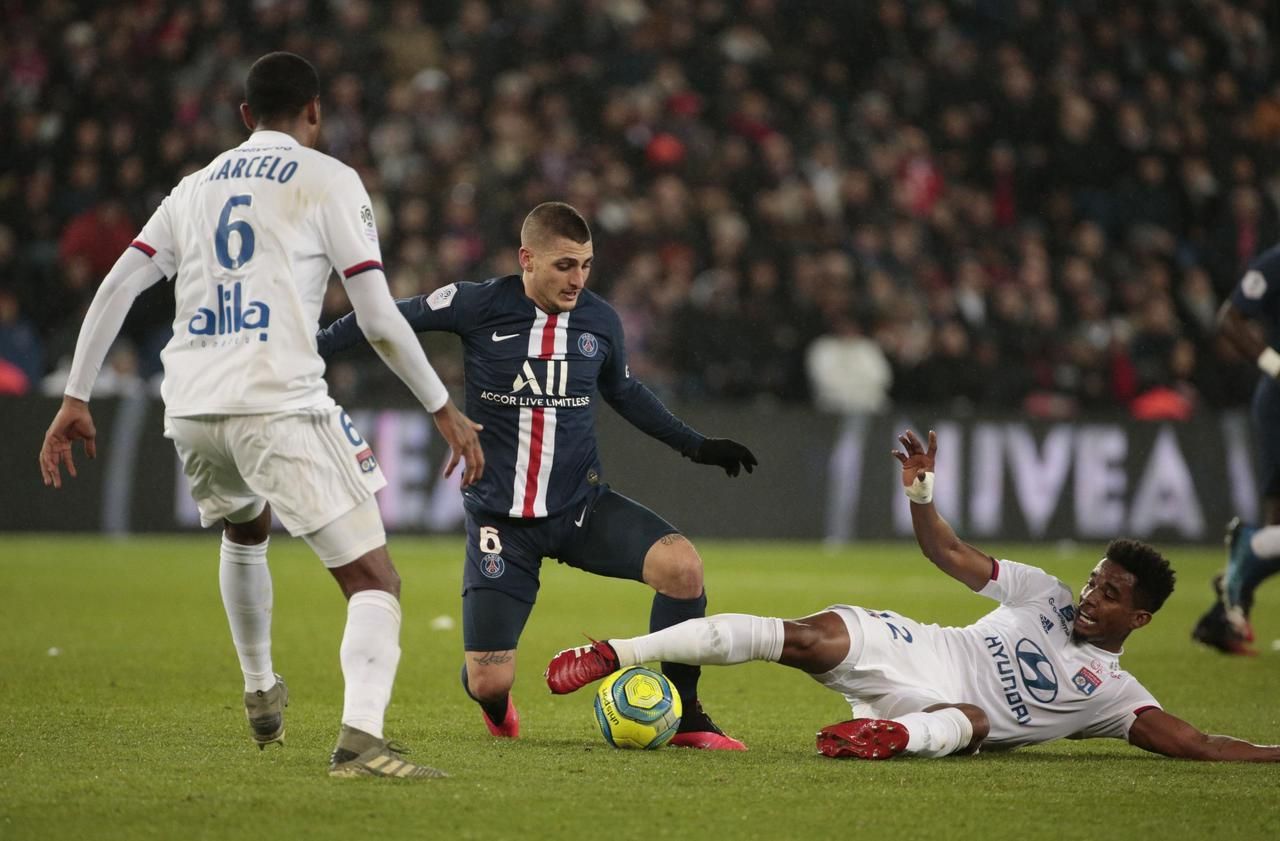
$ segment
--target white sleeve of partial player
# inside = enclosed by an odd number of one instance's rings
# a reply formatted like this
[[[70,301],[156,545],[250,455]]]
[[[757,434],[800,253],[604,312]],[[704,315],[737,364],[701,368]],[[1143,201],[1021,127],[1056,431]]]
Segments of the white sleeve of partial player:
[[[432,414],[441,409],[449,399],[447,389],[429,362],[416,334],[396,305],[390,294],[384,275],[380,269],[366,271],[345,280],[345,288],[357,317],[358,323],[369,343],[388,366],[409,388],[422,405]]]
[[[115,339],[135,299],[145,290],[166,277],[165,273],[151,258],[140,250],[131,246],[127,248],[108,273],[93,298],[78,336],[69,377],[64,392],[67,396],[88,401],[107,353]]]
[[[993,568],[992,577],[978,593],[1006,605],[1013,606],[1029,603],[1043,596],[1065,597],[1069,601],[1072,591],[1058,579],[1038,567],[1007,560],[997,560]]]

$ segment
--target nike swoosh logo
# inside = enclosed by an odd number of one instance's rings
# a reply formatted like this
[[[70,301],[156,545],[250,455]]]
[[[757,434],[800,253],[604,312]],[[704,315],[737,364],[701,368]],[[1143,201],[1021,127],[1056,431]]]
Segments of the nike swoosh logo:
[[[576,527],[581,527],[584,520],[587,509],[585,505],[584,508],[577,519],[574,522]]]
[[[518,337],[520,334],[501,335],[495,331],[491,337],[492,341],[499,342]]]

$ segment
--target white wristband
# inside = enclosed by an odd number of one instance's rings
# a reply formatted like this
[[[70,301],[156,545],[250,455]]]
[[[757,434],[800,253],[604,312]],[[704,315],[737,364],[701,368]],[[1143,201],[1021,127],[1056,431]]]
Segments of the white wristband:
[[[929,504],[932,500],[934,477],[934,472],[925,472],[923,481],[918,475],[910,486],[904,486],[904,492],[910,501],[917,504]]]
[[[1268,346],[1261,353],[1257,359],[1257,365],[1264,372],[1273,378],[1280,379],[1280,353],[1275,348]]]

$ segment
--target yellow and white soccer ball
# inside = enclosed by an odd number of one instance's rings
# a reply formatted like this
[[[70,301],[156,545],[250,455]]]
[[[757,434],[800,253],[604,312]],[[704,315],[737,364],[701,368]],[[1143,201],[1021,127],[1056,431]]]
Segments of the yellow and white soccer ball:
[[[659,673],[643,667],[632,667],[611,674],[600,683],[594,704],[596,718],[605,740],[615,748],[632,749],[656,749],[667,743],[676,733],[682,714],[682,704],[678,693],[666,677]]]

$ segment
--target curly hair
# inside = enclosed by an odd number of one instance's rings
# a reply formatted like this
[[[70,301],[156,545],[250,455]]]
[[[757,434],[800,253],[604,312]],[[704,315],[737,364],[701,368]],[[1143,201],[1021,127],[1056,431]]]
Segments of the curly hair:
[[[1138,540],[1122,538],[1111,541],[1107,548],[1105,557],[1135,576],[1134,595],[1135,607],[1155,613],[1173,592],[1176,584],[1176,575],[1168,560],[1150,545]]]
[[[295,117],[309,103],[319,95],[319,80],[316,70],[307,60],[289,52],[272,52],[261,57],[251,66],[245,82],[245,97],[251,112],[259,122]]]

